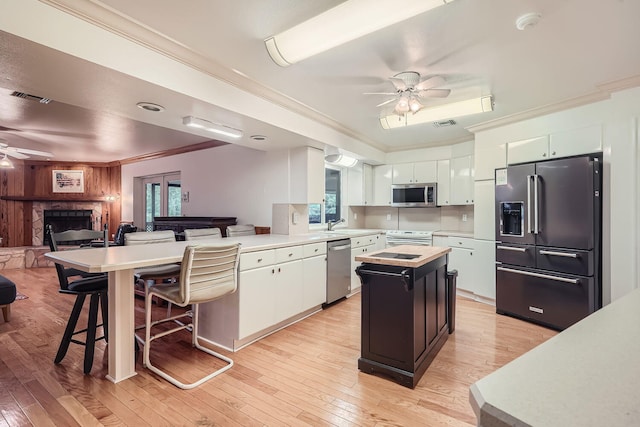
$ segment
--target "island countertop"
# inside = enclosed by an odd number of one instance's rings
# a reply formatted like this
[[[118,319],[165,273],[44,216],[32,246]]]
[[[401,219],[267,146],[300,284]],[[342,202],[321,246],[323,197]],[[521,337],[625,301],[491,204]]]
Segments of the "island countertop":
[[[640,365],[638,358],[640,351],[640,288],[592,314],[559,334],[472,385],[470,391],[470,401],[478,419],[478,425],[486,427],[527,426],[561,427],[568,426],[640,426],[640,400],[638,396],[638,385],[640,381]]]
[[[447,247],[408,245],[402,245],[384,249],[356,256],[355,260],[367,263],[385,265],[415,268],[419,267],[452,251]],[[419,257],[412,259],[401,259],[376,256],[384,253],[394,253],[414,255],[419,255]]]

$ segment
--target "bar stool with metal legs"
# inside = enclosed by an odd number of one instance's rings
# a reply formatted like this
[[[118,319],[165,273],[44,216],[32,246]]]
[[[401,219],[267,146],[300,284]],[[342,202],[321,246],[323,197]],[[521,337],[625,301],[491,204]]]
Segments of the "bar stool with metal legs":
[[[108,321],[107,313],[108,301],[107,295],[108,279],[106,274],[93,274],[70,281],[69,278],[80,274],[77,270],[66,268],[62,265],[57,263],[55,265],[60,287],[59,293],[75,295],[76,299],[55,358],[53,363],[60,364],[66,355],[71,342],[85,346],[84,361],[84,374],[90,373],[93,363],[95,344],[98,340],[107,339],[108,333],[107,327]],[[51,251],[58,251],[58,242],[64,242],[68,244],[75,244],[104,237],[103,233],[99,231],[85,230],[71,230],[52,234],[50,225],[47,230],[49,234],[49,243]],[[75,330],[87,296],[90,297],[88,320],[86,328],[79,330]],[[86,333],[85,342],[74,338],[76,335]],[[98,327],[104,328],[102,336],[96,337]],[[98,323],[99,306],[103,323]]]

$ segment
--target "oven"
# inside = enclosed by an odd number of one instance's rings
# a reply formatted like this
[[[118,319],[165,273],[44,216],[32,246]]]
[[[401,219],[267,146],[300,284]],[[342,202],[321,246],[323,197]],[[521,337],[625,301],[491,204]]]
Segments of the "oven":
[[[386,232],[386,247],[393,247],[403,245],[417,245],[432,246],[432,231],[416,231],[394,230],[390,230]]]

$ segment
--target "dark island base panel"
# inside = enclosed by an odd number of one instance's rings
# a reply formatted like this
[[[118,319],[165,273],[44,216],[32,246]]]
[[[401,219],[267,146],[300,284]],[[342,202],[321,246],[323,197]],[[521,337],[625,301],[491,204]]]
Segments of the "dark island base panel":
[[[358,369],[365,373],[380,376],[386,378],[406,387],[413,389],[417,385],[428,368],[435,358],[441,348],[448,339],[449,333],[442,333],[437,341],[427,355],[417,367],[413,373],[408,371],[402,370],[389,365],[370,360],[362,357],[358,359]]]

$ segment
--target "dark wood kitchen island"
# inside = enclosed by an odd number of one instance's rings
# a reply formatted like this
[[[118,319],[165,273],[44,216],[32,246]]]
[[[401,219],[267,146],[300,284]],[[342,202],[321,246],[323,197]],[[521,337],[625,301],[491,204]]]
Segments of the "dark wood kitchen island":
[[[452,331],[450,325],[455,309],[455,293],[447,285],[447,255],[451,248],[404,245],[356,256],[355,260],[363,263],[355,269],[362,282],[361,313],[361,356],[358,361],[358,368],[363,372],[383,375],[404,386],[414,388]]]

